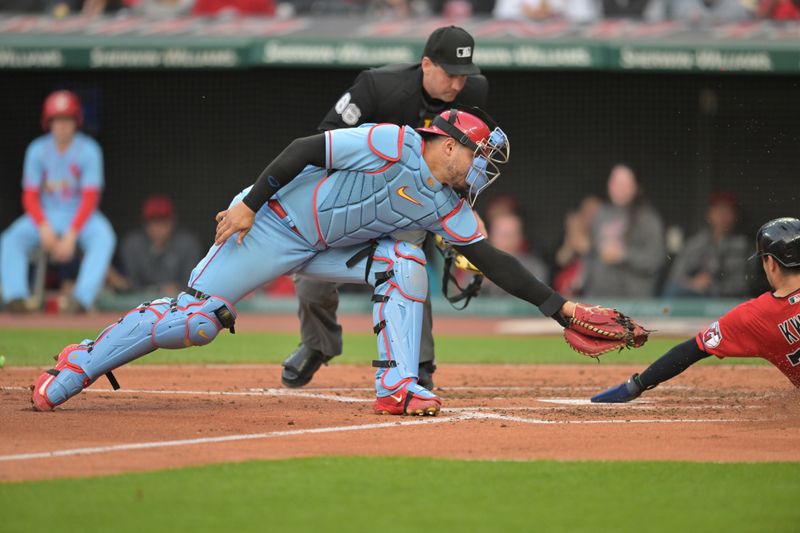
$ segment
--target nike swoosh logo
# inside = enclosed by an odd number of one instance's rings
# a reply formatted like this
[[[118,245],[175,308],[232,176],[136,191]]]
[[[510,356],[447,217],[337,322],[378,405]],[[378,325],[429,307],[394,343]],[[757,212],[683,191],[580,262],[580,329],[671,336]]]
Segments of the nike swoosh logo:
[[[200,329],[197,334],[206,339],[208,339],[208,338],[205,333],[204,329]]]
[[[403,395],[393,396],[395,395],[391,395],[389,396],[397,402],[397,403],[401,403],[403,399],[402,396]]]
[[[397,194],[401,197],[417,205],[423,205],[418,201],[412,197],[408,195],[405,191],[406,190],[408,186],[403,186],[397,189]]]

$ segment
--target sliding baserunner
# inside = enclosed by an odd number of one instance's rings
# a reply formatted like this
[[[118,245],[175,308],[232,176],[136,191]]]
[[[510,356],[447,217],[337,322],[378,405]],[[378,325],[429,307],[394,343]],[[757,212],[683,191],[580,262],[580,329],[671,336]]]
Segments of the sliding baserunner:
[[[796,387],[800,388],[800,220],[793,218],[779,218],[764,224],[757,233],[756,252],[750,259],[759,258],[772,290],[737,306],[696,336],[674,347],[640,374],[634,374],[625,382],[591,398],[594,403],[624,403],[639,397],[642,393],[676,376],[697,362],[711,355],[719,357],[759,357],[767,360],[779,369]]]

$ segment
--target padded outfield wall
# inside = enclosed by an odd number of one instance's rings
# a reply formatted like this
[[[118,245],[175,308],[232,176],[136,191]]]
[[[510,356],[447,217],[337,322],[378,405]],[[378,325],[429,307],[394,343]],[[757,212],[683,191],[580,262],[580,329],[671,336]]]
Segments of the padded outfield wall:
[[[610,165],[623,160],[637,168],[649,195],[669,224],[680,224],[691,232],[701,224],[707,196],[714,189],[736,192],[743,206],[743,229],[751,233],[763,220],[780,215],[797,215],[800,151],[800,44],[797,29],[762,26],[701,32],[673,26],[602,25],[582,28],[473,21],[465,24],[477,37],[478,61],[491,83],[489,108],[512,139],[512,160],[498,184],[487,194],[512,193],[521,201],[531,237],[541,249],[552,250],[560,237],[564,212],[589,193],[602,193]],[[42,99],[52,89],[66,87],[77,91],[86,100],[86,129],[99,140],[105,151],[107,184],[102,206],[120,233],[136,225],[141,198],[154,191],[173,194],[183,221],[202,235],[210,236],[214,216],[291,138],[312,132],[325,112],[366,65],[417,58],[429,30],[442,22],[364,25],[355,36],[345,26],[310,20],[221,23],[176,21],[168,28],[145,22],[103,21],[89,25],[19,17],[0,20],[0,91],[4,119],[0,135],[0,224],[7,225],[19,212],[20,177],[25,146],[40,132],[38,114]]]

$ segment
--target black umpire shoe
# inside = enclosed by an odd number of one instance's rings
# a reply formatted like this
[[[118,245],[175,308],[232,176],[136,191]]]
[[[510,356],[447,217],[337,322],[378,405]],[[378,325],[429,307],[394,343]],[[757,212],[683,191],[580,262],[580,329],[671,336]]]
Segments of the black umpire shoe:
[[[418,374],[418,384],[423,387],[431,391],[434,389],[433,374],[436,370],[436,365],[434,361],[427,361],[429,362],[420,363]]]
[[[308,348],[301,343],[296,350],[282,363],[282,383],[288,388],[300,388],[308,384],[323,364],[327,364],[334,356],[325,356],[319,351]],[[418,384],[429,390],[434,389],[433,375],[437,367],[432,360],[419,365]]]
[[[296,350],[286,359],[282,363],[283,368],[282,373],[282,382],[286,387],[293,388],[299,388],[308,384],[312,379],[315,374],[323,364],[327,364],[334,356],[325,356],[319,351],[308,348],[301,343]]]

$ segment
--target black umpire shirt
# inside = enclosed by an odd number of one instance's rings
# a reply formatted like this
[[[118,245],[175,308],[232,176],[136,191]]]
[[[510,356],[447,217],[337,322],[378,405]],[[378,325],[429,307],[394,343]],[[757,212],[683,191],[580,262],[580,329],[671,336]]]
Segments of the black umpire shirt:
[[[362,71],[356,79],[354,84],[337,102],[318,127],[319,131],[357,126],[364,123],[391,123],[416,127],[428,126],[433,118],[454,103],[464,105],[485,108],[488,91],[488,80],[481,74],[468,76],[464,87],[451,104],[430,97],[422,88],[423,71],[420,63],[390,65]]]

